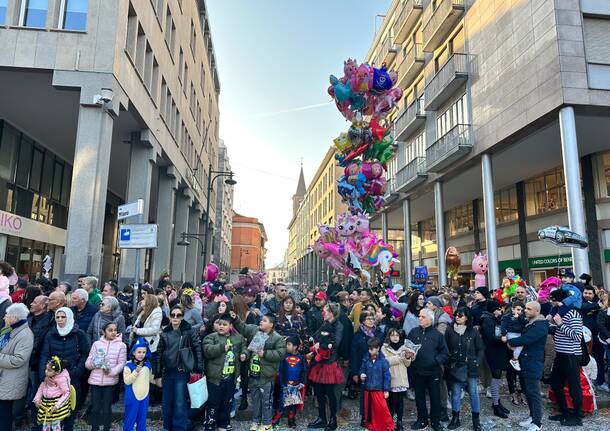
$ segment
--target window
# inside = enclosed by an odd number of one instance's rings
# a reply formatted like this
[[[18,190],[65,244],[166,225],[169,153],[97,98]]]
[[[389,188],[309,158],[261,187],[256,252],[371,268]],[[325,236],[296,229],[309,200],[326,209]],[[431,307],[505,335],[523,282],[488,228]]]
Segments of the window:
[[[547,172],[538,177],[525,182],[526,202],[526,212],[528,216],[540,214],[560,209],[567,208],[564,176],[562,167],[558,167]]]
[[[155,10],[157,18],[160,23],[162,23],[163,14],[163,10],[164,0],[153,0],[154,2]]]
[[[0,158],[0,177],[13,183],[17,159],[17,149],[19,148],[20,134],[17,130],[5,123],[1,126],[0,154],[3,154]]]
[[[54,157],[52,153],[46,150],[45,154],[43,167],[41,179],[42,179],[40,193],[45,197],[50,197],[51,195],[53,177],[54,161]]]
[[[184,82],[183,77],[184,79],[184,69],[185,67],[184,56],[182,48],[180,48],[179,55],[179,61],[178,65],[179,69],[178,77],[179,81],[183,84]]]
[[[606,190],[607,196],[610,196],[610,153],[607,153],[603,155],[603,161],[604,175],[606,187]],[[3,147],[1,150],[3,151]]]
[[[21,5],[20,20],[20,25],[28,27],[37,27],[42,28],[46,27],[46,22],[48,7],[48,0],[23,0]]]
[[[164,78],[162,78],[161,91],[161,92],[160,112],[163,119],[166,119],[166,109],[168,93],[167,86],[166,82]]]
[[[196,48],[196,29],[193,21],[191,19],[191,31],[190,46],[193,57],[195,56]]]
[[[422,133],[417,136],[410,142],[406,145],[405,152],[406,150],[405,159],[405,165],[409,163],[418,157],[425,157],[425,133]]]
[[[148,42],[146,42],[146,49],[144,61],[144,77],[143,75],[144,84],[151,93],[152,87],[153,60],[154,61],[152,48],[150,46]]]
[[[170,52],[171,57],[173,58],[175,51],[175,32],[176,28],[172,16],[171,11],[168,4],[166,12],[165,33],[165,40]]]
[[[151,79],[151,96],[155,104],[159,103],[158,102],[157,97],[158,99],[159,85],[159,66],[157,61],[155,57],[153,56],[152,76]]]
[[[51,198],[56,201],[60,201],[61,197],[62,180],[64,167],[63,163],[56,160],[54,164],[53,183]]]
[[[203,91],[204,91],[205,81],[205,72],[204,65],[202,62],[201,66],[200,81],[200,86],[202,90]]]
[[[76,30],[85,31],[87,24],[88,0],[63,0],[61,4],[60,13],[60,20],[61,18],[60,28],[71,30]]]
[[[451,54],[456,53],[464,53],[464,43],[465,45],[464,36],[464,31],[462,27],[453,37],[450,41],[449,43]]]
[[[144,77],[144,70],[146,50],[147,43],[144,31],[141,25],[138,25],[137,47],[136,48],[135,63],[136,69],[140,75],[140,77]]]
[[[608,47],[608,35],[610,31],[610,20],[606,19],[586,17],[584,19],[583,26],[587,59],[588,63],[606,64],[610,64],[610,50]]]
[[[437,138],[440,138],[446,134],[457,125],[462,124],[468,124],[468,116],[466,106],[466,96],[464,95],[441,114],[437,118]]]
[[[6,16],[7,4],[8,0],[0,0],[0,25],[4,25],[6,20]]]
[[[186,96],[187,94],[187,90],[189,79],[189,71],[188,66],[185,61],[184,68],[184,74],[183,89]]]
[[[518,219],[518,209],[517,205],[516,188],[513,187],[494,193],[494,202],[496,223],[499,224],[510,222]]]
[[[125,49],[132,60],[135,60],[138,27],[138,23],[137,16],[134,9],[130,3],[129,10],[127,28],[127,32]]]
[[[40,191],[40,186],[42,169],[43,161],[43,152],[35,147],[34,149],[31,167],[31,172],[30,179],[29,188],[35,191]]]

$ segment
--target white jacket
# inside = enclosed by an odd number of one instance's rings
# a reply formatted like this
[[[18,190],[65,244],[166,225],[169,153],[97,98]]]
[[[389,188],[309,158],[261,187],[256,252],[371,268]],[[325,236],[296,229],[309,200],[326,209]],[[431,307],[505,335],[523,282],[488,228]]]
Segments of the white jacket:
[[[132,335],[144,337],[148,343],[151,353],[156,352],[160,337],[162,318],[162,311],[160,307],[156,307],[148,317],[141,328],[136,327],[140,324],[141,313],[138,317],[132,328]]]

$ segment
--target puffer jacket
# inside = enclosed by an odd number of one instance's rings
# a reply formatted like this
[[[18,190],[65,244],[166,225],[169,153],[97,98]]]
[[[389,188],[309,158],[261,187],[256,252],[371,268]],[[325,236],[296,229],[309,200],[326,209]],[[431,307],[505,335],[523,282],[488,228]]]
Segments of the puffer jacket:
[[[409,387],[407,367],[411,365],[411,359],[406,358],[404,355],[407,351],[406,345],[402,345],[398,350],[393,349],[390,345],[386,343],[382,347],[381,351],[388,362],[390,368],[391,380],[391,388],[405,388]]]
[[[370,391],[390,391],[391,385],[391,377],[389,364],[382,352],[379,352],[375,361],[371,359],[370,353],[367,353],[363,359],[360,367],[359,374],[365,374],[366,378],[363,383],[364,389]]]
[[[544,351],[549,332],[549,323],[543,316],[538,316],[537,318],[528,322],[521,336],[509,340],[508,344],[514,347],[523,346],[523,349],[520,355],[519,360],[521,367],[520,375],[525,378],[538,380],[542,378],[544,366]]]
[[[274,381],[279,372],[280,365],[286,353],[286,339],[274,331],[270,332],[269,337],[265,343],[263,356],[259,358],[261,370],[259,380],[263,384]],[[238,318],[234,322],[234,326],[241,335],[245,337],[248,344],[259,330],[258,325],[250,325],[246,324]],[[252,352],[247,351],[248,360],[250,359]]]
[[[434,326],[440,333],[444,335],[446,331],[448,326],[452,324],[452,319],[442,308],[437,308],[434,312]]]
[[[234,370],[233,379],[236,380],[240,373],[239,358],[242,353],[247,355],[247,348],[245,340],[239,333],[235,333],[228,336],[223,336],[217,333],[211,333],[204,338],[202,344],[203,353],[205,358],[205,373],[209,382],[218,385],[221,379],[226,355],[225,346],[230,339],[231,344],[231,350],[235,356]]]
[[[76,323],[83,332],[87,333],[90,324],[94,316],[98,311],[99,307],[95,306],[89,301],[81,312],[75,307],[71,307],[74,314],[74,318]]]
[[[120,336],[111,341],[102,336],[98,341],[94,342],[85,363],[86,368],[92,371],[91,372],[87,382],[91,385],[100,386],[113,386],[117,384],[119,380],[119,376],[125,366],[126,360],[126,347]],[[108,373],[104,372],[104,369],[96,368],[94,362],[99,353],[104,351],[104,363],[109,369]]]
[[[204,369],[204,362],[201,343],[197,333],[188,322],[182,320],[178,330],[174,330],[171,325],[166,326],[160,336],[155,363],[154,376],[161,376],[171,371],[179,371],[182,367],[179,351],[190,346],[194,360],[194,369],[185,371],[196,373],[202,373]]]
[[[161,324],[163,317],[163,313],[160,307],[155,308],[141,325],[143,327],[139,327],[142,315],[139,315],[134,323],[132,330],[132,341],[135,341],[135,338],[140,337],[144,337],[148,343],[151,353],[155,353],[157,350],[159,342],[161,330]]]
[[[34,337],[26,322],[13,329],[8,342],[0,352],[0,400],[17,400],[25,397],[27,391],[29,379],[29,360],[33,349]]]
[[[90,343],[85,333],[79,329],[78,325],[75,323],[70,333],[63,337],[58,333],[56,325],[53,325],[45,338],[40,357],[38,370],[40,379],[44,379],[46,365],[52,356],[56,356],[68,362],[68,371],[72,380],[75,381],[81,378],[85,372],[85,362],[88,356],[90,348]]]

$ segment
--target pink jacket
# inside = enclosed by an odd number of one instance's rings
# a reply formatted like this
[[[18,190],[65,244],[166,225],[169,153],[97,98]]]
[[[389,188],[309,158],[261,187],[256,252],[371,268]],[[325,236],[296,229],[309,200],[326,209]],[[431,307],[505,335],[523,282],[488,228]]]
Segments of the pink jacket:
[[[88,357],[85,363],[87,369],[92,370],[88,380],[89,385],[102,386],[113,386],[117,384],[119,380],[119,375],[122,371],[126,362],[126,347],[119,336],[111,341],[107,340],[103,335],[99,340],[93,343]],[[98,366],[101,361],[109,370],[107,374]]]
[[[63,370],[48,382],[47,379],[43,380],[37,391],[33,401],[41,400],[43,397],[49,399],[59,397],[55,404],[57,408],[61,407],[68,399],[70,395],[70,377],[67,370]]]

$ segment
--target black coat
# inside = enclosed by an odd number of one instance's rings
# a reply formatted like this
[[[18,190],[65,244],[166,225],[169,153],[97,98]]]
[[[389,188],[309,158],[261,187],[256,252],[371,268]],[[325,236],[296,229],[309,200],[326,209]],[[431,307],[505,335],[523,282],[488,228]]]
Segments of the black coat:
[[[90,349],[90,344],[87,336],[75,323],[71,332],[64,336],[59,334],[56,325],[51,326],[44,340],[40,355],[38,371],[40,379],[44,379],[46,364],[52,356],[57,356],[61,359],[68,362],[68,371],[72,380],[80,379],[85,374],[85,362],[88,356]]]
[[[478,331],[472,327],[468,327],[462,336],[456,332],[453,325],[449,325],[445,334],[445,339],[449,353],[449,357],[447,363],[447,367],[465,365],[468,367],[468,377],[474,378],[478,377],[478,371],[480,363],[483,359],[484,349],[484,345],[481,337]]]
[[[320,343],[320,347],[326,349],[328,348],[328,344],[333,344],[330,353],[329,359],[320,361],[322,363],[332,363],[338,360],[338,346],[340,346],[343,338],[344,328],[337,318],[330,322],[324,322],[313,336],[314,343]],[[328,337],[324,337],[320,334],[323,332],[327,332],[332,335]]]
[[[350,361],[350,367],[352,375],[359,375],[359,372],[362,362],[368,351],[368,341],[372,338],[377,338],[382,346],[384,339],[384,335],[382,330],[377,326],[374,337],[368,337],[360,327],[353,336],[351,344]]]
[[[98,307],[88,302],[85,307],[82,311],[78,311],[77,307],[72,307],[73,312],[75,321],[79,328],[86,334],[89,326],[94,316],[98,311]],[[89,340],[91,343],[98,340]]]
[[[607,311],[602,309],[599,312],[597,316],[597,327],[599,338],[604,342],[610,338],[610,317]]]
[[[39,360],[44,341],[50,328],[55,322],[53,312],[47,312],[37,316],[30,314],[28,317],[28,324],[34,336],[34,341],[32,353],[30,359],[30,369],[38,373]]]
[[[484,302],[474,302],[471,307],[471,313],[473,321],[473,325],[476,326],[480,326],[481,324],[481,319],[483,312],[485,312],[487,308],[487,301],[482,301]]]
[[[305,316],[306,324],[308,329],[311,334],[315,334],[322,325],[324,320],[322,316],[321,308],[320,309],[314,305],[307,312]]]
[[[508,365],[509,353],[507,346],[500,339],[496,337],[496,326],[500,326],[500,318],[495,317],[492,313],[486,311],[482,313],[480,331],[485,347],[485,356],[491,370],[506,370]]]
[[[595,297],[593,301],[589,301],[583,300],[580,312],[582,316],[583,324],[585,326],[591,331],[593,336],[597,336],[598,332],[597,325],[597,316],[600,311],[600,307],[598,303],[598,299]]]
[[[435,328],[431,326],[425,329],[418,325],[410,331],[407,338],[415,344],[420,344],[421,346],[412,364],[413,370],[416,373],[423,376],[442,376],[442,365],[448,360],[448,349],[443,335]]]
[[[349,360],[350,358],[352,341],[353,337],[353,324],[344,311],[342,306],[341,313],[337,320],[340,322],[343,328],[343,336],[338,348],[338,356],[345,360]]]
[[[540,316],[537,319],[527,324],[521,336],[507,341],[513,347],[524,346],[519,358],[521,368],[520,375],[525,378],[538,380],[542,378],[544,365],[544,351],[549,331],[549,323],[544,317]]]
[[[194,366],[193,370],[188,370],[194,373],[201,373],[204,369],[204,362],[201,342],[196,332],[189,323],[183,320],[178,330],[174,330],[171,325],[166,326],[160,335],[159,344],[157,350],[154,371],[154,376],[161,376],[170,371],[176,371],[182,365],[179,356],[179,350],[190,346],[194,357]]]

